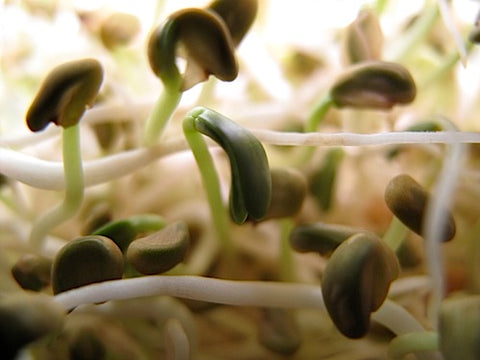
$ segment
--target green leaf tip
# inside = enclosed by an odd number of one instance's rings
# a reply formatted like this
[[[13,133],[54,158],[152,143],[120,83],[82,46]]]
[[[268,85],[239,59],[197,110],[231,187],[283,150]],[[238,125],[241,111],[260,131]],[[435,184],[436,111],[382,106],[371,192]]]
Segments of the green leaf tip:
[[[223,20],[228,28],[235,46],[238,46],[252,25],[256,17],[258,10],[258,0],[214,0],[207,8],[218,14]]]
[[[390,109],[397,104],[407,104],[412,102],[416,95],[416,86],[413,78],[408,70],[400,64],[382,61],[365,61],[352,66],[343,74],[339,77],[331,89],[330,94],[334,102],[337,107],[369,108],[372,109]]]
[[[266,215],[269,208],[272,194],[272,183],[268,161],[263,145],[251,132],[221,114],[209,109],[198,107],[189,112],[186,119],[190,119],[193,123],[195,130],[211,138],[223,148],[229,157],[231,170],[230,213],[234,223],[243,224],[249,216],[252,220],[260,220]]]
[[[428,202],[431,196],[425,188],[424,188],[409,175],[405,174],[400,174],[390,180],[385,190],[385,202],[394,215],[405,225],[414,232],[423,237],[423,228],[424,216]],[[447,216],[447,220],[444,225],[441,239],[438,240],[442,242],[451,240],[455,236],[456,230],[456,225],[452,214],[448,211]]]
[[[179,87],[178,90],[184,91],[205,80],[212,75],[223,81],[232,81],[238,76],[238,65],[235,57],[233,41],[223,20],[213,11],[193,8],[187,8],[171,14],[167,20],[153,31],[148,41],[148,56],[150,65],[153,71],[167,87]],[[184,50],[187,67],[182,77],[175,62],[178,47]]]
[[[87,58],[64,63],[54,68],[46,77],[40,87],[35,98],[29,108],[26,117],[26,121],[27,125],[31,131],[36,132],[43,130],[50,122],[66,128],[77,124],[87,108],[92,105],[99,91],[100,86],[103,80],[103,69],[100,63],[94,59]]]
[[[354,235],[339,245],[330,258],[324,271],[322,281],[322,292],[326,308],[332,320],[340,332],[350,338],[360,338],[367,334],[369,329],[371,312],[376,311],[383,303],[387,295],[391,282],[399,276],[399,264],[394,252],[380,239],[372,233],[365,232]]]

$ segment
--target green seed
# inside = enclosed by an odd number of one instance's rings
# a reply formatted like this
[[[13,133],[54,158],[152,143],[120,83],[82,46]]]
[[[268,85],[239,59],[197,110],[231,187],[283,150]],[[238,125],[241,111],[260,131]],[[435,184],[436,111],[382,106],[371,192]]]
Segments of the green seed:
[[[11,269],[11,273],[19,285],[24,289],[36,291],[39,291],[50,284],[51,269],[52,261],[45,257],[33,254],[25,254],[19,258],[19,259]]]
[[[374,109],[389,109],[398,104],[407,104],[413,101],[416,95],[416,85],[411,75],[407,69],[399,64],[381,61],[366,61],[353,66],[337,79],[330,92],[331,97],[337,107],[369,108]]]
[[[60,330],[64,323],[66,314],[63,308],[54,301],[52,297],[45,294],[22,292],[11,294],[7,294],[0,296],[0,346],[2,358],[7,359],[13,359],[19,350],[30,343],[37,340],[46,335]]]
[[[75,288],[93,283],[122,278],[124,268],[124,264],[122,252],[114,242],[107,237],[96,235],[91,235],[77,238],[67,243],[57,254],[54,260],[52,272],[52,286],[55,294]]]
[[[392,179],[387,186],[385,193],[385,200],[388,207],[398,219],[413,231],[421,236],[423,235],[423,227],[424,215],[429,199],[431,195],[418,183],[411,177],[405,174],[401,174]],[[456,230],[455,222],[452,215],[448,213],[448,218],[445,224],[440,241],[444,242],[450,240],[455,236]]]
[[[197,107],[188,113],[193,120],[195,129],[201,133],[210,137],[224,149],[230,159],[231,172],[230,213],[234,222],[241,225],[249,217],[254,220],[260,220],[266,215],[271,201],[271,176],[267,156],[262,144],[251,132],[224,116],[212,110],[201,107]]]
[[[41,86],[27,113],[26,120],[28,126],[31,131],[36,132],[42,130],[51,122],[66,128],[77,124],[88,106],[92,105],[97,95],[103,79],[103,70],[101,65],[96,59],[83,59],[65,63],[54,68],[46,77]]]
[[[393,251],[380,239],[376,235],[369,233],[360,233],[351,237],[340,245],[333,253],[325,269],[322,280],[322,292],[326,308],[332,320],[341,333],[350,338],[359,338],[365,335],[369,329],[371,312],[375,311],[381,306],[387,295],[391,282],[398,277],[399,271],[398,261]]]
[[[360,231],[359,229],[341,225],[335,225],[317,222],[317,223],[300,225],[293,229],[289,238],[290,243],[294,250],[302,253],[307,252],[317,252],[322,255],[328,255],[332,252],[343,242]]]
[[[139,272],[146,275],[152,275],[162,273],[172,268],[183,260],[189,247],[189,234],[187,226],[184,222],[176,222],[167,226],[163,229],[155,233],[143,238],[137,239],[131,243],[127,250],[127,259],[134,268]]]

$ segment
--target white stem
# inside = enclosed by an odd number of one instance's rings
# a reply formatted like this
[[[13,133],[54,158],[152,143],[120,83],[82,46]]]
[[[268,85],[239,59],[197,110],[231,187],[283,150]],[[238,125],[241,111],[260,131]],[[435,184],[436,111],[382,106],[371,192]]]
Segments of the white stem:
[[[427,267],[433,283],[433,293],[429,317],[434,327],[436,326],[440,305],[444,295],[443,261],[440,251],[440,245],[439,240],[445,227],[444,225],[448,215],[447,211],[451,206],[453,196],[462,166],[462,159],[465,149],[464,145],[457,143],[452,143],[448,149],[444,162],[433,192],[433,195],[427,206],[424,222],[424,233],[426,252],[426,257]],[[449,125],[453,128],[453,123]]]
[[[95,160],[84,162],[84,167],[85,187],[91,186],[107,182],[131,173],[143,167],[164,156],[187,149],[186,142],[182,139],[155,146],[128,151]],[[62,163],[42,160],[36,158],[16,151],[4,148],[0,148],[0,172],[10,178],[34,187],[49,190],[63,190],[65,186]]]
[[[170,318],[167,322],[165,326],[165,340],[168,360],[187,360],[191,358],[190,353],[190,343],[182,324],[179,319],[174,318]]]
[[[390,132],[371,134],[339,133],[295,133],[252,129],[252,133],[262,142],[275,145],[324,146],[365,146],[403,144],[415,144],[436,143],[440,144],[469,143],[480,143],[480,133],[468,132]],[[110,181],[133,172],[151,163],[160,157],[187,149],[186,144],[183,139],[151,147],[128,151],[96,160],[85,162],[84,169],[86,187]],[[63,172],[61,163],[42,160],[5,148],[0,148],[0,173],[26,184],[34,187],[51,190],[62,190],[64,187]]]
[[[83,304],[96,303],[112,300],[128,299],[140,297],[164,295],[230,305],[287,308],[315,308],[324,309],[324,305],[321,287],[316,285],[258,281],[236,281],[194,276],[146,276],[137,278],[109,281],[90,285],[64,292],[55,296],[55,300],[68,310]],[[413,331],[424,331],[423,326],[403,308],[390,300],[386,300],[379,310],[372,314],[372,318],[397,334],[401,334]]]
[[[389,132],[370,134],[344,133],[299,133],[252,129],[252,133],[261,141],[268,144],[291,146],[295,145],[302,146],[365,146],[382,145],[405,144],[417,144],[436,143],[440,144],[465,143],[480,143],[480,133],[474,132],[453,132],[449,131],[429,132]]]

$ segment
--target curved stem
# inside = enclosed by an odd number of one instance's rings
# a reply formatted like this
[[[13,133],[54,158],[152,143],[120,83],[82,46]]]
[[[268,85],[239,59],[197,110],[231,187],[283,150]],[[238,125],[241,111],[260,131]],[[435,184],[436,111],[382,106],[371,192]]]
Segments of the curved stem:
[[[402,360],[407,355],[411,353],[417,353],[438,351],[439,347],[439,338],[437,332],[423,331],[421,332],[413,332],[396,337],[390,342],[388,350],[388,356],[394,360]]]
[[[57,207],[39,218],[32,227],[29,242],[36,249],[41,249],[46,235],[55,227],[73,216],[78,210],[82,204],[84,193],[84,184],[80,145],[80,134],[79,123],[70,127],[63,129],[62,134],[62,143],[65,189],[65,197],[62,203]]]
[[[177,107],[182,97],[182,93],[175,84],[174,86],[166,86],[160,97],[154,105],[154,106],[146,121],[143,138],[143,142],[145,146],[150,146],[154,145],[162,133],[168,121]]]
[[[187,116],[184,120],[183,125],[184,134],[189,144],[198,166],[202,179],[203,184],[206,192],[212,218],[216,231],[218,240],[222,248],[222,252],[228,261],[233,255],[233,250],[230,235],[229,220],[227,216],[227,212],[223,204],[222,197],[220,191],[220,182],[211,156],[206,143],[201,134],[196,131],[192,117]]]
[[[324,310],[324,305],[321,287],[317,285],[300,284],[279,282],[226,280],[196,276],[146,276],[137,278],[107,281],[70,290],[57,295],[53,298],[68,311],[82,304],[97,303],[112,300],[130,299],[134,298],[163,295],[229,305],[286,308],[318,308]],[[385,326],[399,336],[407,333],[425,331],[423,327],[412,315],[399,305],[387,299],[377,312],[372,314],[372,319]]]

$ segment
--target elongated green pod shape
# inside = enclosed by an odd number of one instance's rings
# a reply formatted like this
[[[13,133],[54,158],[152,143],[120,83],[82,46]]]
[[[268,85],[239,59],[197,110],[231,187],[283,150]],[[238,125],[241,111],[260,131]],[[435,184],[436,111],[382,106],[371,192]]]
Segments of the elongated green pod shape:
[[[258,9],[258,0],[214,0],[208,7],[208,9],[212,10],[218,14],[224,21],[230,33],[235,46],[238,46],[254,22]]]
[[[440,309],[439,324],[439,328],[440,348],[446,360],[455,360],[459,359],[466,360],[475,360],[480,358],[480,295],[473,295],[471,296],[461,296],[444,300]]]
[[[402,174],[393,178],[386,187],[385,194],[385,202],[394,215],[411,230],[421,236],[423,235],[423,226],[424,216],[430,196],[429,192],[418,183],[410,176],[406,174]],[[439,241],[443,242],[451,240],[455,236],[456,230],[455,222],[452,214],[448,212],[448,217],[443,229],[442,236]]]
[[[148,56],[151,68],[166,86],[176,87],[180,83],[180,89],[174,89],[184,91],[199,82],[206,80],[210,74],[224,81],[233,81],[238,75],[238,66],[234,52],[234,46],[229,31],[224,22],[215,12],[201,9],[187,8],[171,14],[165,23],[155,29],[149,38],[148,49]],[[177,54],[177,47],[181,44],[186,53],[187,67],[186,73],[182,77],[175,61]]]
[[[322,292],[326,308],[332,320],[341,333],[350,338],[360,338],[368,333],[371,313],[379,308],[386,298],[391,282],[397,278],[399,273],[399,264],[394,252],[380,239],[374,234],[365,232],[354,235],[340,245],[333,253],[324,271],[322,281]]]
[[[229,157],[231,170],[230,213],[234,223],[243,224],[249,216],[255,220],[259,220],[266,215],[271,201],[272,188],[270,171],[267,156],[261,143],[251,132],[224,116],[210,109],[199,107],[191,111],[186,117],[186,121],[192,121],[195,130],[211,138],[223,148]]]
[[[66,128],[77,124],[88,106],[92,105],[97,95],[103,79],[103,70],[101,65],[97,60],[88,58],[69,62],[60,65],[53,69],[47,76],[41,85],[34,99],[27,112],[26,117],[27,125],[31,131],[35,132],[43,130],[50,122]]]
[[[413,78],[408,70],[400,64],[382,61],[365,61],[351,67],[343,74],[339,77],[331,89],[330,94],[336,106],[341,108],[344,107],[363,108],[378,109],[390,109],[397,104],[407,104],[413,101],[416,95],[416,86]]]

